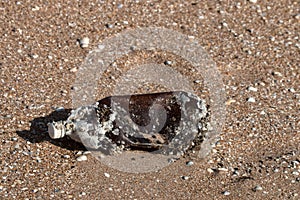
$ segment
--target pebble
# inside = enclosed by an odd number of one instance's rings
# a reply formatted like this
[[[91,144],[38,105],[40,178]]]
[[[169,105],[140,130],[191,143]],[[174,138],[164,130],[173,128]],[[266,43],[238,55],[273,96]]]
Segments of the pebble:
[[[265,115],[266,113],[263,109],[260,113],[261,115]]]
[[[190,178],[187,176],[182,176],[183,181],[184,180],[188,180]]]
[[[229,191],[225,191],[224,190],[223,195],[227,196],[231,194],[230,193]]]
[[[248,89],[248,91],[257,92],[259,90],[257,88],[250,86],[246,89]]]
[[[34,193],[38,192],[38,189],[34,189],[32,190],[33,192]]]
[[[121,3],[117,5],[117,8],[120,9],[123,7],[123,3],[122,5]]]
[[[87,37],[83,37],[85,38],[80,39],[80,44],[81,48],[87,48],[89,44],[89,38]]]
[[[87,160],[87,156],[86,155],[82,155],[80,156],[76,159],[76,160],[80,162],[82,161],[86,161]]]
[[[215,171],[213,169],[209,168],[206,170],[210,173],[213,173]]]
[[[68,159],[70,158],[70,155],[63,155],[63,158]]]
[[[254,187],[253,190],[254,191],[261,191],[263,188],[260,186],[258,185]]]
[[[33,53],[32,58],[34,58],[35,59],[39,57],[38,55],[34,54]]]
[[[198,79],[193,82],[197,84],[201,83],[201,80]]]
[[[163,63],[166,65],[171,65],[172,63],[173,62],[168,60]]]
[[[175,159],[171,158],[169,158],[168,161],[168,163],[172,163],[176,161]]]
[[[218,168],[218,171],[223,172],[227,172],[229,170],[226,168]]]
[[[79,193],[83,196],[85,196],[87,194],[84,192]]]
[[[274,170],[275,173],[279,172],[279,169],[277,168],[275,169]]]
[[[282,73],[276,71],[271,74],[276,75],[278,76],[281,77],[283,76]]]
[[[188,166],[191,166],[195,163],[193,161],[189,161],[185,164]]]
[[[61,112],[59,111],[64,111],[66,109],[63,107],[58,107],[54,109],[56,110],[54,111]]]
[[[298,176],[299,174],[299,172],[297,171],[293,171],[292,174]]]
[[[248,0],[252,3],[257,3],[257,0]]]
[[[228,99],[225,104],[228,105],[229,105],[236,102],[236,100],[232,99]]]
[[[254,97],[250,97],[246,100],[251,103],[255,103],[255,98]]]
[[[291,88],[287,90],[290,91],[288,92],[295,93],[295,89],[293,88]]]
[[[110,177],[110,174],[106,173],[104,173],[104,176],[108,178]]]
[[[70,72],[74,72],[72,73],[77,72],[78,68],[77,70],[77,67],[73,67],[75,68],[70,69]],[[84,48],[83,46],[82,48]]]
[[[110,29],[114,27],[113,26],[112,24],[106,24],[105,26]]]
[[[90,154],[91,154],[91,151],[86,151],[82,153],[85,155]]]
[[[39,164],[40,163],[42,162],[41,158],[37,157],[36,156],[36,160]]]

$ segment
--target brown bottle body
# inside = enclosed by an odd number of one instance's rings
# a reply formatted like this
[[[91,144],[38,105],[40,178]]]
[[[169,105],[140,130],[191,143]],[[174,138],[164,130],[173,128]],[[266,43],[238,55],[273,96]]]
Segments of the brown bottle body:
[[[108,124],[113,124],[105,131],[105,137],[118,146],[127,149],[135,149],[151,151],[158,150],[171,153],[180,151],[181,153],[187,149],[195,138],[201,137],[202,119],[207,116],[207,111],[205,102],[194,95],[190,93],[178,91],[179,92],[170,92],[146,94],[129,95],[108,97],[98,101],[97,106],[95,109],[101,125]]]

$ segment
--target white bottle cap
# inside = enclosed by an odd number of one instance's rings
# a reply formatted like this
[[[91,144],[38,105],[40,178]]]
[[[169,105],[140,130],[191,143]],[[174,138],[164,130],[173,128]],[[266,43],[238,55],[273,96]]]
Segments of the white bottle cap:
[[[62,121],[57,122],[49,123],[48,124],[48,130],[49,136],[53,139],[57,139],[61,138],[65,136],[65,128]]]

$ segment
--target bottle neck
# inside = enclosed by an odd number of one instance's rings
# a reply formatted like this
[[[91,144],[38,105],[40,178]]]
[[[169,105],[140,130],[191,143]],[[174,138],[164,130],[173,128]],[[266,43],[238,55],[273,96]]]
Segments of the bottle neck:
[[[49,135],[52,139],[56,139],[63,138],[66,134],[66,130],[64,121],[60,121],[56,122],[48,123],[48,131]]]

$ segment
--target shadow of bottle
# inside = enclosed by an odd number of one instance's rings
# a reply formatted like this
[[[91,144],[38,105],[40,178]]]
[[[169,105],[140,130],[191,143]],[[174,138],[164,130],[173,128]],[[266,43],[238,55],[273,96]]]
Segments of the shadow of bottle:
[[[67,137],[66,137],[59,139],[51,139],[48,134],[48,129],[47,124],[50,122],[56,121],[65,120],[67,119],[71,111],[71,109],[66,109],[64,110],[54,111],[48,115],[43,117],[38,117],[31,121],[31,123],[30,130],[26,130],[16,131],[17,134],[24,139],[24,140],[29,141],[32,143],[39,143],[47,141],[57,146],[70,150],[86,150],[86,148],[80,143],[74,141]]]

